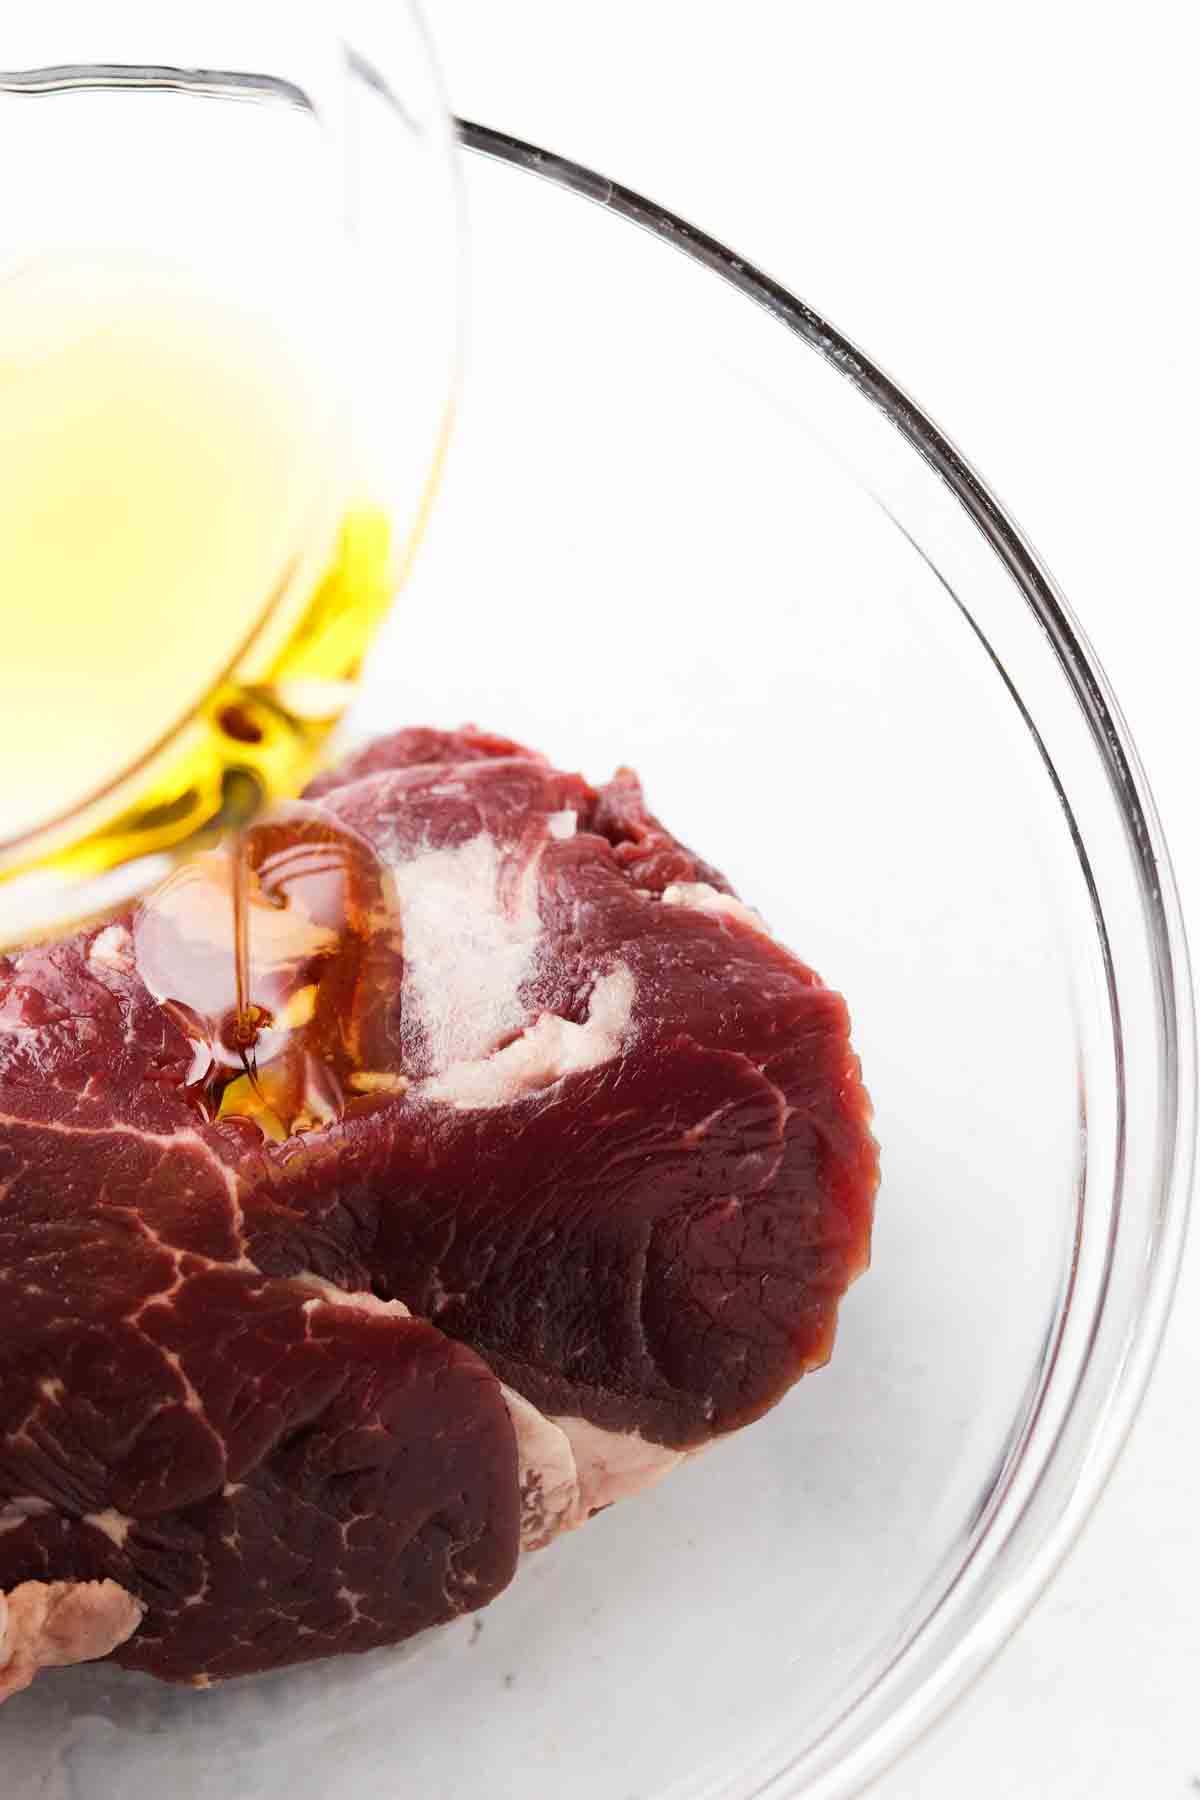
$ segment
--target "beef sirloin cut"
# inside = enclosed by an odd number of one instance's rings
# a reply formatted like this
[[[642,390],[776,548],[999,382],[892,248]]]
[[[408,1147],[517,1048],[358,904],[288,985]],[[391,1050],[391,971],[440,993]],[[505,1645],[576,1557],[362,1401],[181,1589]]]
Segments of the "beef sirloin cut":
[[[830,1352],[839,1297],[867,1260],[877,1157],[843,1001],[770,937],[762,921],[649,814],[627,770],[600,791],[502,737],[404,731],[352,757],[246,839],[253,1041],[248,1064],[231,958],[229,855],[201,857],[124,918],[0,962],[0,1699],[46,1666],[104,1656],[165,1678],[197,1683],[389,1642],[488,1603],[511,1579],[518,1555],[659,1477],[689,1453],[758,1417]]]

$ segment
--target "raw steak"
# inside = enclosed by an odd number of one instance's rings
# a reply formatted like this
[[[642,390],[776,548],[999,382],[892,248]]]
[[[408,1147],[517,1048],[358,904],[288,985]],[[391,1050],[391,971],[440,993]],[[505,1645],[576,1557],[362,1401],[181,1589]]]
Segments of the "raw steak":
[[[756,1418],[830,1352],[839,1297],[867,1260],[877,1157],[843,1001],[770,937],[760,919],[650,815],[628,770],[600,791],[504,738],[408,730],[368,747],[246,838],[253,1041],[236,1006],[228,907],[234,862],[224,852],[197,859],[127,917],[0,961],[0,1698],[49,1665],[100,1657],[193,1683],[392,1642],[488,1602],[511,1578],[518,1555],[658,1477],[689,1453]]]

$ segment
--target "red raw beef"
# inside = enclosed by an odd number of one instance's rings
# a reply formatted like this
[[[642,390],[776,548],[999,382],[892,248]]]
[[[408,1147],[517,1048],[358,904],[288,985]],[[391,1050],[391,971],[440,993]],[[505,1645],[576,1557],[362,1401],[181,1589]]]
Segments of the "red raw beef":
[[[845,1005],[648,812],[628,770],[600,791],[504,738],[417,730],[380,740],[313,784],[305,800],[250,833],[254,1000],[265,999],[253,1088],[228,1037],[232,979],[223,853],[198,861],[126,917],[0,962],[0,1699],[50,1664],[105,1656],[170,1680],[202,1682],[398,1640],[488,1602],[510,1581],[519,1556],[761,1414],[830,1353],[839,1298],[867,1261],[877,1159]]]

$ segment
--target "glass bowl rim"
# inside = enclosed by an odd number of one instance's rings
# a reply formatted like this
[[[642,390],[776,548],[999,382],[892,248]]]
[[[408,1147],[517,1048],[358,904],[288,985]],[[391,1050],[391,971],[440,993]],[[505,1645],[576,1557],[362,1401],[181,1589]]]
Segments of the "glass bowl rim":
[[[818,1739],[745,1792],[775,1800],[803,1793],[842,1797],[859,1791],[909,1747],[971,1685],[1011,1636],[1051,1580],[1107,1483],[1145,1395],[1171,1307],[1186,1238],[1196,1131],[1196,1025],[1185,926],[1164,834],[1147,777],[1111,686],[1075,615],[1022,531],[962,453],[900,386],[814,308],[713,236],[635,191],[570,159],[483,124],[459,118],[458,139],[468,151],[548,181],[641,228],[729,284],[836,368],[938,474],[996,554],[1048,641],[1086,723],[1120,812],[1148,929],[1164,1057],[1164,1138],[1149,1266],[1125,1352],[1101,1405],[1093,1404],[1087,1446],[1047,1532],[1026,1506],[992,1548],[993,1565],[1002,1548],[1016,1564],[987,1583],[964,1622],[941,1629],[942,1647],[916,1686],[849,1741],[835,1763],[812,1764],[823,1743],[844,1729],[880,1684],[913,1660],[939,1626],[940,1600],[869,1689]],[[1062,1430],[1044,1450],[1034,1478],[1039,1487],[1056,1473]],[[969,1560],[985,1549],[996,1517]]]

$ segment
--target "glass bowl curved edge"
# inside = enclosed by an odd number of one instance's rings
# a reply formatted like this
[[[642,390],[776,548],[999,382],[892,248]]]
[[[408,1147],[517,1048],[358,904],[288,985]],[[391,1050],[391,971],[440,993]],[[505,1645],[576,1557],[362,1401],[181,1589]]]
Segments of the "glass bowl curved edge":
[[[721,279],[823,358],[875,409],[948,488],[992,551],[1046,640],[1079,710],[1120,817],[1129,872],[1136,883],[1154,1002],[1158,1082],[1152,1175],[1137,1218],[1123,1217],[1119,1171],[1095,1311],[1061,1412],[1038,1439],[1034,1418],[1020,1457],[1001,1474],[989,1512],[987,1557],[975,1555],[867,1693],[816,1742],[783,1765],[759,1770],[745,1793],[781,1800],[802,1793],[837,1800],[860,1791],[925,1731],[986,1667],[1032,1607],[1072,1545],[1112,1472],[1146,1391],[1170,1311],[1187,1231],[1196,1131],[1196,1035],[1186,931],[1163,830],[1144,769],[1108,679],[1068,603],[1021,530],[965,457],[902,388],[807,303],[710,235],[638,193],[562,156],[481,124],[459,119],[459,137],[467,150],[545,180],[648,232]],[[1119,1005],[1113,976],[1113,1008],[1119,1083],[1125,1086]],[[1096,896],[1096,919],[1111,976],[1102,906]],[[1076,840],[1090,890],[1095,893],[1085,844]],[[1095,1354],[1104,1325],[1113,1344],[1102,1359]]]

